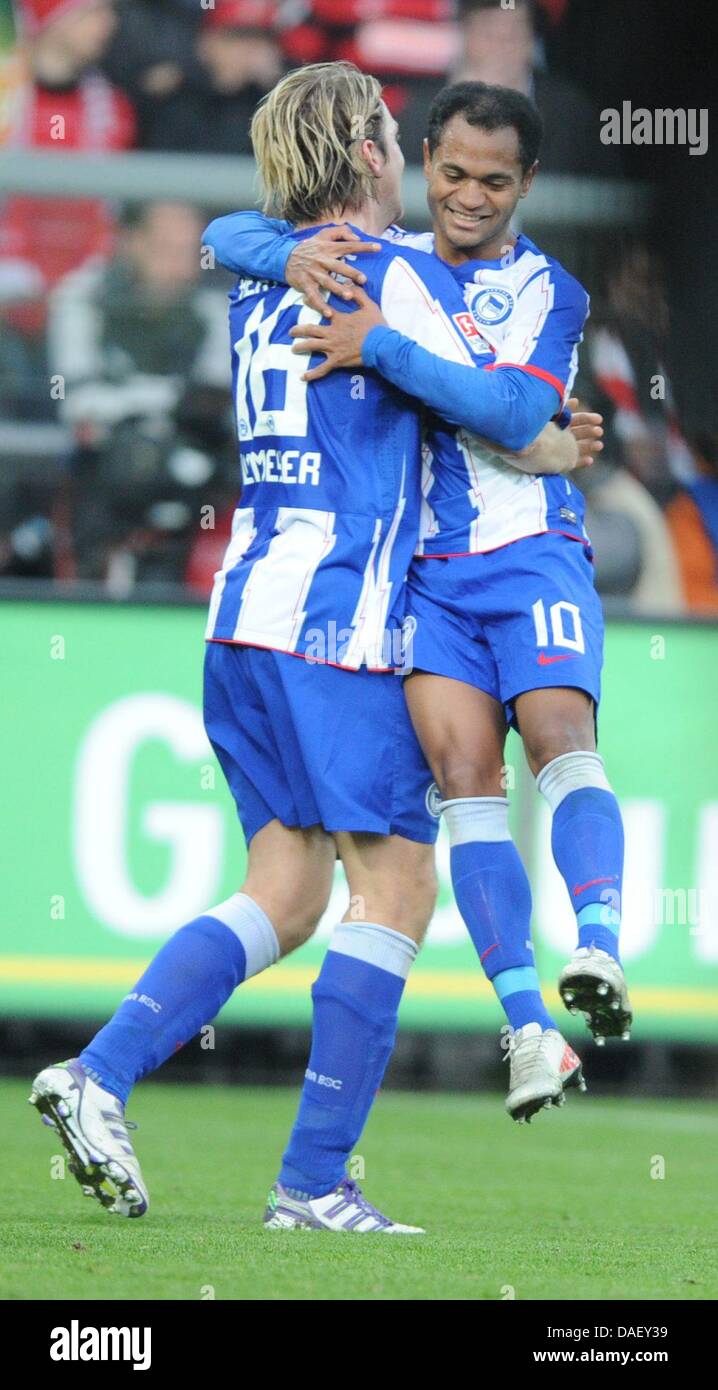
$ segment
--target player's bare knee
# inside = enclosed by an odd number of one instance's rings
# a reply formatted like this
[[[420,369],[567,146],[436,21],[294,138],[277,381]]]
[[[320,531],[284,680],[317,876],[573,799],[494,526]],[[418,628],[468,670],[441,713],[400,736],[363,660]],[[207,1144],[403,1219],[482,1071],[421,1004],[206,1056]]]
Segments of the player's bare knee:
[[[427,930],[436,905],[438,890],[438,883],[432,858],[432,861],[416,869],[410,879],[405,880],[391,905],[391,921],[386,922],[394,929],[411,936],[414,941],[421,942]]]
[[[524,736],[524,744],[527,760],[532,773],[535,777],[553,760],[568,753],[582,751],[593,751],[595,746],[592,734],[582,722],[570,723],[563,721],[559,724],[549,724],[534,733]]]
[[[454,752],[446,755],[437,768],[437,781],[443,800],[450,800],[464,798],[503,795],[502,780],[503,766],[492,761],[485,761],[478,759],[457,758]]]
[[[292,909],[288,909],[275,927],[282,957],[286,956],[304,944],[313,935],[327,906],[328,898],[314,903],[298,904]]]
[[[304,944],[313,934],[327,907],[331,890],[331,884],[313,884],[303,889],[301,883],[287,884],[286,890],[268,893],[266,889],[253,893],[249,884],[242,889],[253,897],[264,910],[272,923],[279,943],[281,957],[285,956]]]
[[[394,874],[367,884],[363,892],[361,885],[355,886],[344,920],[348,922],[372,922],[406,934],[419,943],[423,939],[435,907],[438,885],[432,859],[426,864],[414,865],[411,873]]]
[[[280,948],[280,954],[282,958],[292,953],[310,939],[316,929],[320,917],[314,919],[301,922],[282,923],[276,930]]]

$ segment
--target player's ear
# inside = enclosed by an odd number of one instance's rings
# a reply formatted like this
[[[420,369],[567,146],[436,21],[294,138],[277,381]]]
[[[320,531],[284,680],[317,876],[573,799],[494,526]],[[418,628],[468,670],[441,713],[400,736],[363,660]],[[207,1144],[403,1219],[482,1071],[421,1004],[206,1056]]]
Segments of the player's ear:
[[[429,179],[431,171],[431,155],[430,155],[428,139],[424,137],[423,144],[423,167],[425,176]]]
[[[386,158],[377,143],[370,139],[366,139],[362,142],[361,149],[361,153],[371,173],[375,176],[380,173],[386,161]]]
[[[539,162],[537,159],[523,175],[522,179],[520,197],[523,198],[528,194],[534,179],[539,169]]]

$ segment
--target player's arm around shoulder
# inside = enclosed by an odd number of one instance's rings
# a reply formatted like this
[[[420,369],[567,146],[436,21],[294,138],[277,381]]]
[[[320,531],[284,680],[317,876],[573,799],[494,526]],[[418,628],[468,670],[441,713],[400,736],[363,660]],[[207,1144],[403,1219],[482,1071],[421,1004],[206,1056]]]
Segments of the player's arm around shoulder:
[[[208,224],[202,236],[203,252],[208,250],[217,262],[234,273],[261,280],[265,279],[287,284],[301,292],[309,305],[330,318],[332,310],[326,308],[327,292],[342,294],[339,278],[359,284],[365,283],[366,275],[345,259],[379,250],[379,244],[357,236],[353,229],[345,224],[320,228],[315,234],[297,240],[294,225],[288,221],[269,217],[255,209],[220,216]]]
[[[210,252],[214,260],[233,273],[259,279],[283,280],[286,262],[295,245],[292,223],[272,218],[256,210],[246,210],[217,217],[210,222],[202,234],[202,253]]]

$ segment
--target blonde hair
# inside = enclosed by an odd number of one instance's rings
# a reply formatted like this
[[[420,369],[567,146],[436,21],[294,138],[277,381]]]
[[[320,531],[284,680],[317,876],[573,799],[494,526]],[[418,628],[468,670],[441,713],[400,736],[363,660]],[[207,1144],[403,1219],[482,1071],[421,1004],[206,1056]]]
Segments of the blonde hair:
[[[264,190],[264,210],[295,222],[313,222],[330,210],[357,209],[370,197],[375,197],[375,180],[361,154],[361,142],[371,138],[384,153],[384,113],[379,82],[346,61],[308,65],[290,73],[263,99],[254,116],[251,127],[252,142]]]

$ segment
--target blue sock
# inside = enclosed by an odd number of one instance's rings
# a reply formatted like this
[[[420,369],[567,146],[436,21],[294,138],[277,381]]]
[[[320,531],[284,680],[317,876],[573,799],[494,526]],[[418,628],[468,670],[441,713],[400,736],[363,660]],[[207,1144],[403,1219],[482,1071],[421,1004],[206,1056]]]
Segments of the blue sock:
[[[487,977],[491,980],[512,1028],[517,1029],[530,1022],[538,1022],[544,1030],[556,1027],[542,999],[530,935],[531,893],[525,869],[508,829],[508,802],[503,798],[464,798],[443,802],[443,810],[451,837],[451,873],[455,899]]]
[[[314,1009],[312,1044],[297,1117],[284,1155],[279,1180],[284,1186],[316,1198],[333,1190],[344,1176],[346,1162],[361,1134],[394,1046],[399,1004],[408,972],[417,952],[416,944],[407,936],[380,925],[365,923],[342,923],[335,929],[319,975],[312,989]]]
[[[113,1016],[78,1057],[90,1076],[126,1104],[132,1085],[156,1068],[214,1018],[239,983],[274,963],[280,953],[275,931],[263,910],[246,894],[239,893],[181,928],[163,946]]]
[[[566,884],[578,922],[578,946],[597,947],[619,961],[618,939],[620,926],[624,851],[624,835],[620,809],[606,777],[602,759],[594,752],[574,752],[554,759],[538,774],[537,785],[552,810],[552,849],[556,864]]]

